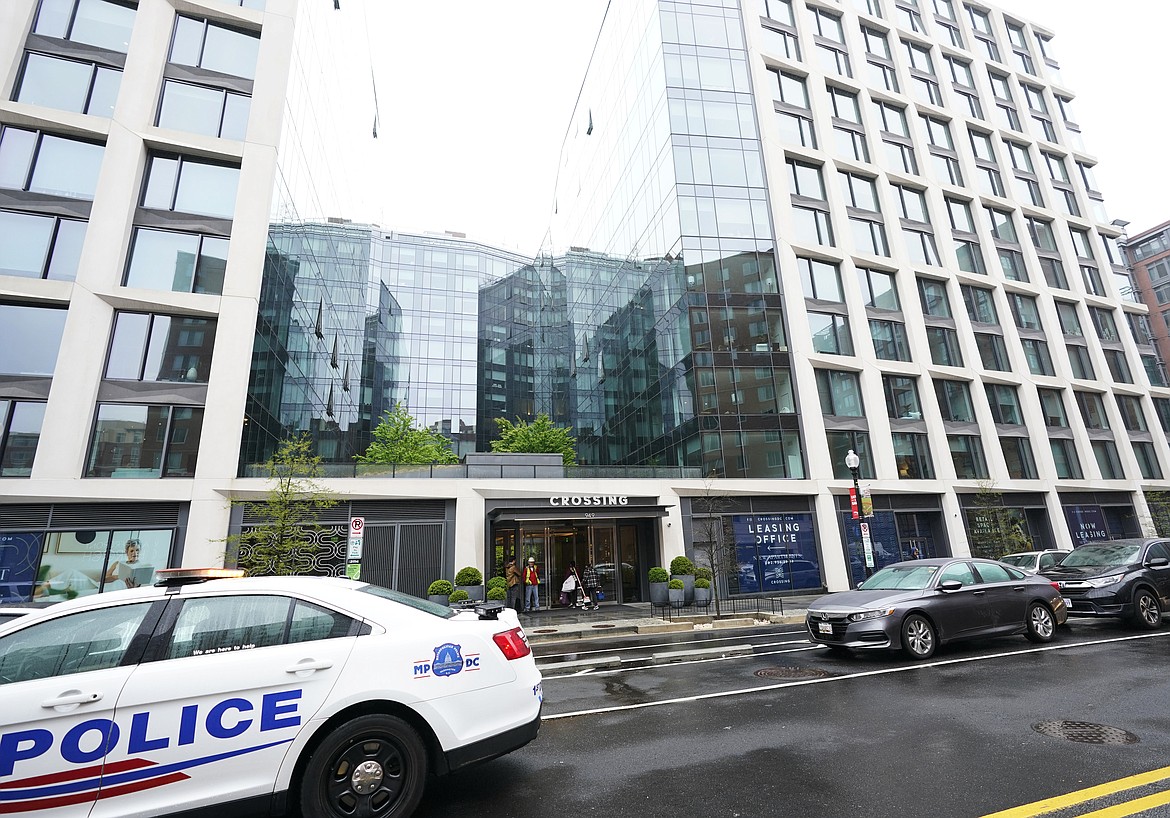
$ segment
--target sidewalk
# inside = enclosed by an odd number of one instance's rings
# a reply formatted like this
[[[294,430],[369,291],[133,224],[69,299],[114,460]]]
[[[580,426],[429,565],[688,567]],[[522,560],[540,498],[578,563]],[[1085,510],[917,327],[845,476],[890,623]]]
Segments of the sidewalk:
[[[668,618],[656,615],[649,603],[603,603],[597,611],[566,608],[543,609],[534,613],[520,614],[520,621],[531,644],[611,636],[679,632],[708,628],[752,627],[762,624],[804,624],[807,603],[816,596],[785,598],[783,614],[751,611],[728,613],[716,620],[713,605],[705,612],[692,608],[684,609]]]

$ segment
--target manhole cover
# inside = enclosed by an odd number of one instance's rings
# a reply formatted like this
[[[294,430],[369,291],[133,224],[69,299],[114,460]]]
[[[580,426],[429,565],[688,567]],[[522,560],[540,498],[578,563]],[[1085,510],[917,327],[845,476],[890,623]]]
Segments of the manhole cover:
[[[558,630],[554,628],[546,628],[544,629],[537,629],[530,632],[538,634],[544,634],[557,633]]]
[[[600,629],[613,628],[616,626],[613,624],[598,624],[590,626],[594,629]]]
[[[779,667],[766,668],[755,671],[755,676],[766,679],[786,679],[793,680],[828,677],[833,675],[826,671],[818,668],[806,668],[790,666],[777,666]]]
[[[1040,722],[1033,725],[1033,729],[1040,734],[1082,743],[1120,745],[1137,743],[1141,740],[1134,734],[1119,728],[1087,722],[1062,720]]]

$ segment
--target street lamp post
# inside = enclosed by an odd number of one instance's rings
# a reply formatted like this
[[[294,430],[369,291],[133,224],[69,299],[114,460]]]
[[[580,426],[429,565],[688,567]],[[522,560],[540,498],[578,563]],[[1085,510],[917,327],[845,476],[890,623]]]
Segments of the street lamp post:
[[[869,537],[868,524],[864,519],[859,481],[859,474],[860,458],[853,449],[849,449],[845,459],[845,464],[851,473],[853,484],[851,496],[851,507],[853,518],[859,520],[859,525],[862,533],[863,555],[866,578],[871,577],[873,565],[872,547]]]

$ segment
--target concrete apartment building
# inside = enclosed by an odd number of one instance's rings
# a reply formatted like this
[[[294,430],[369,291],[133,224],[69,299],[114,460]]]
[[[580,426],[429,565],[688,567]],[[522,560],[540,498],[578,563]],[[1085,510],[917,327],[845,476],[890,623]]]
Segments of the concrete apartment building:
[[[1156,377],[1158,352],[1099,192],[1051,49],[1052,32],[987,5],[950,0],[620,2],[609,5],[562,150],[548,249],[528,260],[453,236],[417,236],[325,218],[347,215],[312,182],[324,156],[321,117],[300,116],[322,96],[296,64],[321,54],[300,39],[341,17],[323,4],[202,0],[17,0],[0,10],[4,100],[0,110],[0,360],[0,545],[8,546],[11,594],[89,593],[113,586],[103,568],[133,538],[153,565],[222,563],[225,535],[255,523],[227,503],[265,491],[256,467],[288,433],[310,432],[328,465],[326,485],[344,501],[322,517],[321,549],[308,571],[340,571],[348,516],[367,519],[363,576],[415,593],[466,564],[492,572],[506,554],[535,558],[557,577],[571,559],[599,564],[610,600],[645,600],[645,570],[694,549],[711,519],[736,542],[739,570],[719,580],[730,594],[847,588],[864,574],[860,528],[850,512],[850,449],[874,509],[868,525],[878,565],[911,556],[988,552],[978,496],[990,488],[1037,549],[1136,534],[1152,525],[1147,493],[1168,489],[1170,389]],[[359,469],[352,464],[382,410],[397,401],[452,440],[465,462],[440,470]],[[487,454],[494,419],[542,413],[576,430],[581,466],[507,462]]]

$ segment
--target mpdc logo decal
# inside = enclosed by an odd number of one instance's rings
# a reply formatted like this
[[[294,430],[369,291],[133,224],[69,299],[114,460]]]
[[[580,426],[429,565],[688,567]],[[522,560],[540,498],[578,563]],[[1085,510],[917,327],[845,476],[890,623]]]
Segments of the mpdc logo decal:
[[[463,668],[463,658],[461,654],[461,646],[451,643],[446,643],[434,649],[434,660],[432,664],[432,671],[437,676],[444,677],[458,674]]]

